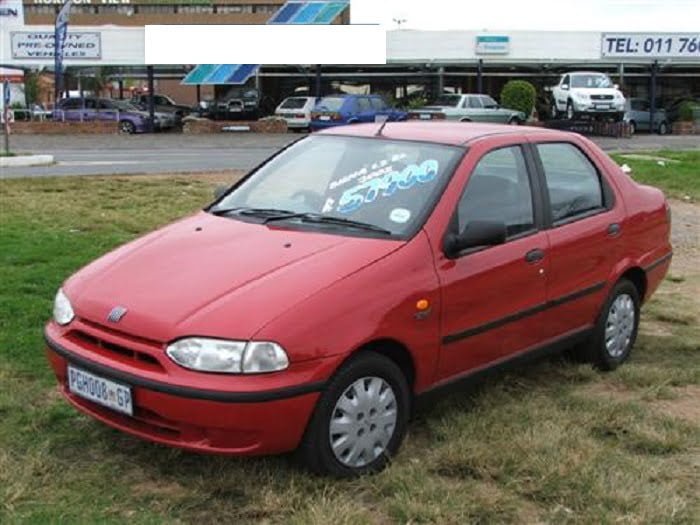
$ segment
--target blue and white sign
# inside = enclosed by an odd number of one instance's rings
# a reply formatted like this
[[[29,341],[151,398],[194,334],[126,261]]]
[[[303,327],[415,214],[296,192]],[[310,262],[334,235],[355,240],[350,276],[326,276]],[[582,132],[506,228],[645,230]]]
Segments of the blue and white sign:
[[[476,54],[495,54],[502,55],[510,53],[510,37],[501,35],[478,35],[476,38],[476,48],[475,50]]]
[[[602,34],[601,51],[601,57],[632,58],[700,58],[700,31],[696,33],[606,33]]]

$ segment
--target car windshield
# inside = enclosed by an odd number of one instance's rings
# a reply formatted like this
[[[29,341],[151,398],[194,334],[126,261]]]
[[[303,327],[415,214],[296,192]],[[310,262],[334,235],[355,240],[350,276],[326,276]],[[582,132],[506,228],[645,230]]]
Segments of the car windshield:
[[[571,87],[576,88],[611,88],[613,85],[609,77],[602,74],[579,74],[577,75],[572,75],[571,79]]]
[[[282,109],[299,109],[303,108],[306,104],[307,98],[296,97],[294,98],[289,98],[284,101],[280,107]]]
[[[457,107],[461,100],[461,95],[447,94],[443,94],[436,99],[432,105],[441,106],[453,107]]]
[[[320,110],[331,111],[339,111],[343,105],[345,99],[342,97],[325,97],[319,101],[316,108]]]
[[[453,146],[372,138],[329,136],[313,136],[305,139],[278,155],[252,175],[209,211],[236,218],[262,212],[265,218],[284,221],[285,225],[308,226],[307,219],[312,218],[315,227],[327,228],[335,233],[358,232],[349,221],[362,224],[395,236],[408,235],[422,224],[440,192],[451,175],[464,149]]]

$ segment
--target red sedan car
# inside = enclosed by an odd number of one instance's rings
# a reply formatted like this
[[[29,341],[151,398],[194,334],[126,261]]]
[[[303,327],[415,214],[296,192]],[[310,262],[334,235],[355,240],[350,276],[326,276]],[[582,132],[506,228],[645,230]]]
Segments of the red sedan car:
[[[277,453],[297,449],[313,470],[344,477],[380,470],[399,449],[415,397],[480,371],[534,353],[570,348],[602,370],[612,370],[629,357],[637,333],[640,305],[652,295],[667,271],[671,260],[669,208],[660,190],[637,184],[589,140],[573,134],[530,128],[472,124],[412,122],[350,126],[306,137],[269,159],[201,212],[138,239],[97,260],[69,278],[55,298],[54,318],[46,327],[47,353],[65,398],[79,410],[111,426],[141,438],[194,451],[240,455]]]

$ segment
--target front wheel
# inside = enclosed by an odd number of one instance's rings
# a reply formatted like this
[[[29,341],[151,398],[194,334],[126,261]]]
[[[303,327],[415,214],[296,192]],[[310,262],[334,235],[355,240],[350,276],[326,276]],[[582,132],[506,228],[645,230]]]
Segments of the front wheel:
[[[658,129],[658,133],[661,135],[666,135],[668,132],[668,124],[664,121],[663,121],[659,124]]]
[[[131,134],[135,133],[135,127],[133,123],[127,120],[123,120],[119,122],[119,132],[125,134]]]
[[[516,126],[520,125],[520,121],[517,117],[513,117],[508,121],[508,125],[511,125]]]
[[[385,356],[372,352],[362,352],[341,367],[320,397],[299,450],[302,459],[312,471],[337,477],[353,477],[382,470],[397,451],[405,435],[408,421],[410,402],[410,390],[405,376],[399,367]]]
[[[575,109],[574,108],[573,103],[571,100],[567,102],[566,113],[567,120],[573,121],[575,119],[576,115]]]

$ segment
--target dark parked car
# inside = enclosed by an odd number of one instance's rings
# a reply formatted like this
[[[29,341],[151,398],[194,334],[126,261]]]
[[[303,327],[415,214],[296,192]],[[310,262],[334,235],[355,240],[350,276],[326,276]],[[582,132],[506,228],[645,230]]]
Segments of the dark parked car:
[[[392,107],[379,95],[331,95],[323,98],[319,101],[311,114],[311,120],[310,127],[312,131],[348,124],[375,122],[376,120],[402,121],[407,119],[407,113]]]
[[[221,96],[214,100],[201,102],[196,111],[199,116],[209,118],[215,120],[254,120],[260,117],[261,113],[261,94],[256,88],[240,87],[236,86],[229,89],[225,95]]]
[[[74,97],[60,100],[53,112],[53,119],[59,121],[119,121],[119,132],[131,134],[148,131],[150,118],[148,113],[141,110],[128,101],[90,97]],[[158,130],[170,128],[175,124],[172,115],[157,113],[154,120],[154,129]]]

